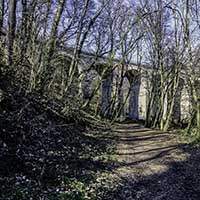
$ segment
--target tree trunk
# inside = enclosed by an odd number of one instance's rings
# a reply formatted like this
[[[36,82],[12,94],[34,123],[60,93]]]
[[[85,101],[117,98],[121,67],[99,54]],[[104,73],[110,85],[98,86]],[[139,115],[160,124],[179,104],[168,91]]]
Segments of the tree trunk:
[[[200,128],[200,99],[199,97],[197,104],[197,126],[199,130]]]
[[[57,33],[58,27],[62,14],[66,0],[60,0],[55,14],[54,17],[52,26],[50,34],[50,37],[46,45],[46,52],[44,52],[44,60],[42,64],[43,70],[42,76],[41,79],[41,83],[42,91],[44,91],[44,89],[47,83],[49,83],[52,75],[53,74],[53,70],[50,66],[50,62],[53,55],[54,50],[55,46],[56,35]]]
[[[28,15],[27,4],[27,0],[23,0],[21,1],[22,3],[22,17],[21,32],[21,62],[23,63],[24,58],[26,54],[27,44],[27,32],[28,28],[27,30]]]
[[[5,5],[4,7],[5,0],[1,0],[0,3],[0,35],[2,35],[2,31],[4,20],[4,19]]]
[[[13,47],[15,35],[16,21],[16,12],[17,0],[9,0],[9,3],[8,7],[9,11],[8,18],[8,64],[11,65],[13,64]]]

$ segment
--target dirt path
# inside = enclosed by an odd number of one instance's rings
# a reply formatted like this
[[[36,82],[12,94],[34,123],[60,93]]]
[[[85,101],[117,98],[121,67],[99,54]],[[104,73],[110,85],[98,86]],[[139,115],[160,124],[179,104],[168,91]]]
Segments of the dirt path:
[[[115,165],[113,172],[115,174],[120,178],[121,182],[113,198],[118,199],[130,200],[134,199],[149,200],[200,200],[200,155],[199,150],[190,148],[186,145],[178,142],[176,135],[144,128],[138,124],[124,124],[120,125],[117,125],[113,130],[116,136],[118,145],[116,155],[118,161]]]

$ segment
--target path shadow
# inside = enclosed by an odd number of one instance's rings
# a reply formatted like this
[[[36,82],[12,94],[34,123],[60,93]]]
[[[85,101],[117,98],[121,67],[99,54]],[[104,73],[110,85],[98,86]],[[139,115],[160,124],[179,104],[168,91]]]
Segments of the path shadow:
[[[125,134],[120,134],[124,132],[123,131],[121,132],[113,131],[115,134],[116,135],[109,136],[105,136],[101,138],[103,139],[109,139],[119,141],[129,141],[140,140],[151,139],[155,139],[156,137],[160,138],[158,137],[169,137],[170,135],[169,133],[165,132],[161,132],[155,131],[157,132],[150,130],[152,131],[139,131],[125,132],[123,133]],[[131,135],[128,135],[127,137],[127,133],[131,133]],[[117,136],[116,134],[117,133]]]
[[[156,160],[164,158],[165,156],[170,154],[173,150],[175,150],[179,148],[179,146],[176,146],[168,148],[167,147],[163,149],[162,149],[162,151],[160,151],[161,149],[158,150],[160,152],[157,153],[152,156],[148,156],[147,158],[136,160],[138,161],[130,162],[125,162],[117,163],[115,164],[115,168],[124,167],[134,167],[136,165],[143,163],[143,164],[146,163],[148,164],[148,162],[153,161],[155,162]],[[147,152],[148,151],[142,151],[144,152],[139,152],[139,154],[143,154]],[[153,150],[149,150],[150,153]],[[137,153],[133,154],[136,155],[137,155]]]
[[[166,138],[166,135],[163,135],[159,134],[161,135],[145,136],[146,137],[140,136],[133,136],[128,138],[124,138],[118,139],[118,141],[127,142],[136,142],[150,140],[154,140],[164,138]]]
[[[170,152],[172,150],[177,148],[188,154],[188,158],[183,161],[170,161],[170,162],[163,160],[163,164],[167,166],[166,170],[162,172],[158,172],[148,176],[142,175],[136,178],[134,175],[127,177],[121,177],[121,181],[115,192],[111,191],[109,198],[104,199],[127,200],[136,200],[134,199],[143,200],[199,200],[200,198],[200,150],[195,148],[190,147],[186,145],[179,145],[176,147],[172,147],[172,149],[161,151],[163,152],[146,160],[141,160],[137,162],[133,163],[127,163],[123,165],[126,166],[132,167],[140,162],[144,162],[159,158]]]
[[[149,150],[141,151],[137,152],[139,151],[132,153],[116,153],[116,155],[130,155],[128,156],[133,155],[137,155],[147,153],[158,151],[162,150],[166,151],[164,150],[171,150],[176,149],[179,147],[176,145],[173,145],[164,147],[157,148],[153,148]]]

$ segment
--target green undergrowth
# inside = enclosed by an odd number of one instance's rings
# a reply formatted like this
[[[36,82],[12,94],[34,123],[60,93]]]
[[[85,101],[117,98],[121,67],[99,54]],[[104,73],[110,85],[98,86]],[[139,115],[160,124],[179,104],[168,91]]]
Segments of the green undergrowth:
[[[111,130],[102,126],[96,126],[80,122],[80,120],[68,121],[63,117],[58,115],[50,109],[44,109],[43,105],[36,103],[29,98],[28,99],[22,95],[17,94],[9,101],[1,102],[0,123],[0,129],[1,133],[0,142],[0,199],[19,200],[36,200],[40,199],[45,200],[87,200],[106,199],[114,188],[116,184],[112,172],[112,166],[115,160],[114,151],[115,153],[115,140]],[[44,101],[41,98],[38,102]]]
[[[198,147],[200,147],[200,130],[197,128],[191,128],[189,131],[185,129],[186,130],[180,130],[179,132],[183,138],[185,142],[186,142],[191,145]]]

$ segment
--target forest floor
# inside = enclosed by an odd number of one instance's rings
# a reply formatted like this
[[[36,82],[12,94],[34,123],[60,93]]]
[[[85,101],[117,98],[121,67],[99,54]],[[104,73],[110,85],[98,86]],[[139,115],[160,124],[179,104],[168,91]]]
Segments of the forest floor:
[[[15,114],[22,109],[20,105],[7,110],[0,115],[0,132],[2,132],[2,140],[0,140],[0,200],[108,200],[200,200],[200,149],[191,146],[182,140],[178,134],[144,128],[141,124],[127,123],[114,124],[111,128],[107,124],[86,126],[77,123],[69,125],[64,119],[54,115],[51,111],[43,109],[41,105],[34,103],[29,103],[23,110],[20,116]],[[16,143],[16,149],[8,149]],[[12,137],[21,139],[13,142]],[[19,97],[19,102],[25,103]]]
[[[112,170],[113,176],[116,175],[120,181],[118,188],[115,194],[113,194],[111,199],[133,200],[137,199],[144,200],[200,200],[200,149],[192,147],[183,142],[177,134],[169,133],[165,133],[155,130],[144,128],[138,124],[129,124],[117,124],[113,129],[114,134],[117,141],[116,158],[116,162]]]

